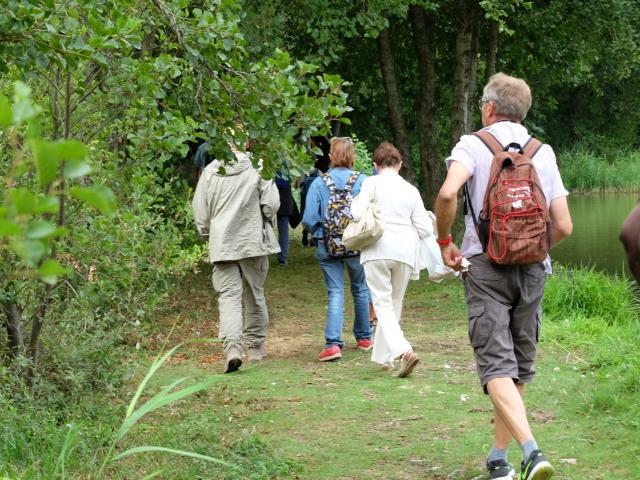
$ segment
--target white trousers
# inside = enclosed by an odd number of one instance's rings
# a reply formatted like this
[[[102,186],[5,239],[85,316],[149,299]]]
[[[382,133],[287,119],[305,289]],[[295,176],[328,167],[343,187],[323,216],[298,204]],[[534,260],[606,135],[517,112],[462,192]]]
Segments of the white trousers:
[[[382,365],[387,365],[412,348],[404,336],[400,324],[403,300],[407,285],[413,268],[404,263],[393,260],[371,260],[363,263],[367,284],[371,293],[374,309],[378,320],[371,360]]]

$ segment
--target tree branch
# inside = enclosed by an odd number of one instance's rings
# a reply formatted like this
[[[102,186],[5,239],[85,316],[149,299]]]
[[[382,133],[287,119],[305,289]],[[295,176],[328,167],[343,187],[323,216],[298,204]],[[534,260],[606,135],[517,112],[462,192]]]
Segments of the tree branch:
[[[154,3],[168,22],[175,35],[176,35],[178,44],[184,49],[185,47],[184,41],[176,20],[176,17],[169,9],[161,0],[153,0]]]

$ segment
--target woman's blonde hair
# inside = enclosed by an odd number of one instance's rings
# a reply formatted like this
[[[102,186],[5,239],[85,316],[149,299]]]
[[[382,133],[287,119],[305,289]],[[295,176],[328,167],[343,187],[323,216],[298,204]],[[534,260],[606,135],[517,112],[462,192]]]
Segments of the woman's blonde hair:
[[[331,139],[330,154],[330,168],[343,167],[351,169],[355,163],[356,155],[354,143],[350,137],[340,137]]]

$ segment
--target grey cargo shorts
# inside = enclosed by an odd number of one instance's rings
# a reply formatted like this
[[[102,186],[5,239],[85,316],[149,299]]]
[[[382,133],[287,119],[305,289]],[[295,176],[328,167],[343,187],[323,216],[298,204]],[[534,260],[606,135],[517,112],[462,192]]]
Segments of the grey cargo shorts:
[[[471,264],[464,280],[465,297],[468,307],[468,329],[470,341],[473,348],[478,374],[485,393],[487,383],[494,378],[511,378],[517,383],[530,383],[535,375],[534,363],[536,356],[536,348],[539,336],[541,316],[541,303],[544,291],[545,273],[543,264],[503,266],[493,264],[481,254],[468,259]]]

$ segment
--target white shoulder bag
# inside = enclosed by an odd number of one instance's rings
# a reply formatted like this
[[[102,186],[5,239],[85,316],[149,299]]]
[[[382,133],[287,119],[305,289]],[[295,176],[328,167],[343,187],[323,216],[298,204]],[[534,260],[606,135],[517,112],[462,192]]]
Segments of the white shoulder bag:
[[[381,209],[378,207],[375,191],[376,187],[374,182],[374,186],[368,207],[358,221],[353,220],[348,224],[343,233],[342,240],[343,244],[350,250],[362,250],[374,244],[383,234],[384,228]]]

